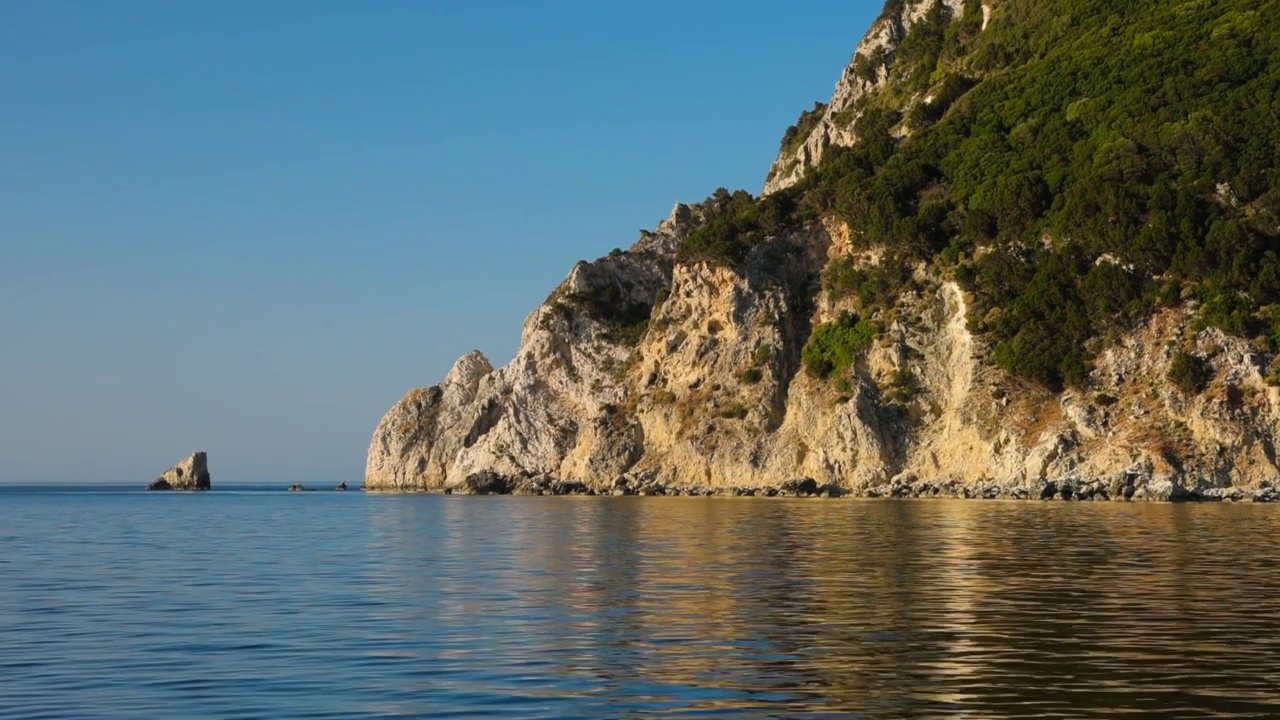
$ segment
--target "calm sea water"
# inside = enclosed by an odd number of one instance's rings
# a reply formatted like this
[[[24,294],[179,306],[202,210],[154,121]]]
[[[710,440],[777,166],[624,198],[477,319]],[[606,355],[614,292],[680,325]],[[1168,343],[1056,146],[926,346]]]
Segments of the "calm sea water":
[[[1280,717],[1280,507],[656,498],[492,498],[244,491],[178,494],[0,487],[0,718],[545,718],[1238,717]]]

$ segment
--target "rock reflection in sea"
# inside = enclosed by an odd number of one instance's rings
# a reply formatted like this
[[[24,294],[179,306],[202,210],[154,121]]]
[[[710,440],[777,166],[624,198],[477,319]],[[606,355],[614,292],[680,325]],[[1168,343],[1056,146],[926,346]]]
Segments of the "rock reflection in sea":
[[[430,599],[430,627],[451,645],[485,642],[488,650],[433,659],[487,670],[472,692],[555,697],[555,687],[574,688],[595,703],[636,715],[720,710],[741,718],[778,712],[836,712],[939,717],[1026,714],[1042,717],[1109,717],[1122,710],[1169,717],[1280,713],[1280,696],[1270,680],[1280,669],[1280,577],[1269,558],[1280,515],[1263,506],[1094,506],[912,502],[805,503],[801,501],[497,499],[454,499],[386,506],[394,522],[385,541],[408,561],[438,553],[450,582],[415,592]],[[443,545],[428,549],[412,538],[424,527],[417,512],[442,505]],[[555,680],[540,687],[528,682],[530,669]]]
[[[324,718],[904,717],[947,718],[1280,717],[1280,573],[1273,559],[1280,514],[1275,506],[695,498],[479,497],[322,492],[291,494],[268,492],[214,492],[196,502],[178,493],[0,492],[0,717]],[[201,543],[174,543],[199,527]]]

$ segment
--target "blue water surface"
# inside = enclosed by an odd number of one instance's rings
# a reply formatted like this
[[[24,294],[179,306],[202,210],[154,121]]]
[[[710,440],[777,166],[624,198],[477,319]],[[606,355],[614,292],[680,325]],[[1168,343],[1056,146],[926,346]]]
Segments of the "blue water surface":
[[[502,718],[1207,717],[1280,717],[1280,577],[1275,563],[1280,507],[1233,506],[664,498],[481,497],[283,491],[282,485],[219,487],[209,493],[145,493],[132,486],[9,486],[0,486],[0,718]]]

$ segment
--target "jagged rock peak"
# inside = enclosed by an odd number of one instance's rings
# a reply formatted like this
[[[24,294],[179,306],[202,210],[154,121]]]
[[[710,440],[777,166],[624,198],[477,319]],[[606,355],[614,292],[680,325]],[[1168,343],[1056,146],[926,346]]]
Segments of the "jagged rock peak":
[[[681,226],[689,223],[692,218],[693,212],[688,204],[677,202],[674,206],[668,218],[662,221],[659,225],[659,231],[673,232]]]
[[[484,354],[478,350],[474,350],[459,358],[446,376],[443,385],[446,395],[454,392],[460,399],[464,398],[468,400],[474,396],[481,381],[495,370]]]
[[[211,486],[211,480],[207,465],[207,454],[203,451],[197,451],[166,471],[154,481],[148,485],[147,490],[209,490]]]
[[[654,231],[642,230],[638,241],[628,250],[633,253],[644,253],[669,257],[674,255],[680,243],[698,224],[702,216],[702,209],[698,206],[677,202],[668,217],[660,222]]]
[[[795,138],[784,143],[766,178],[763,194],[768,195],[796,184],[813,168],[819,164],[826,150],[833,146],[850,146],[857,140],[853,127],[859,115],[855,106],[860,99],[883,88],[887,84],[895,53],[912,26],[924,18],[937,2],[945,5],[954,20],[963,17],[965,0],[891,0],[880,17],[865,34],[837,83],[830,102],[823,106],[819,104],[812,113],[807,113],[790,134]],[[984,18],[989,19],[993,0],[983,4]]]

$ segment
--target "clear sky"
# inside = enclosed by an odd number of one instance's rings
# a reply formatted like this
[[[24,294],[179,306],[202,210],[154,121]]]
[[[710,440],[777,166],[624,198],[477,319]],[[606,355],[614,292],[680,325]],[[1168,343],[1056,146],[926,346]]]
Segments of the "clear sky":
[[[436,0],[0,1],[0,312],[0,481],[145,482],[194,449],[208,450],[214,481],[359,481],[371,432],[385,410],[410,388],[438,383],[459,354],[478,348],[499,365],[514,355],[522,320],[576,263],[628,245],[667,215],[675,201],[699,201],[721,185],[758,192],[785,128],[816,100],[826,100],[861,35],[883,6],[879,0],[647,0]]]

